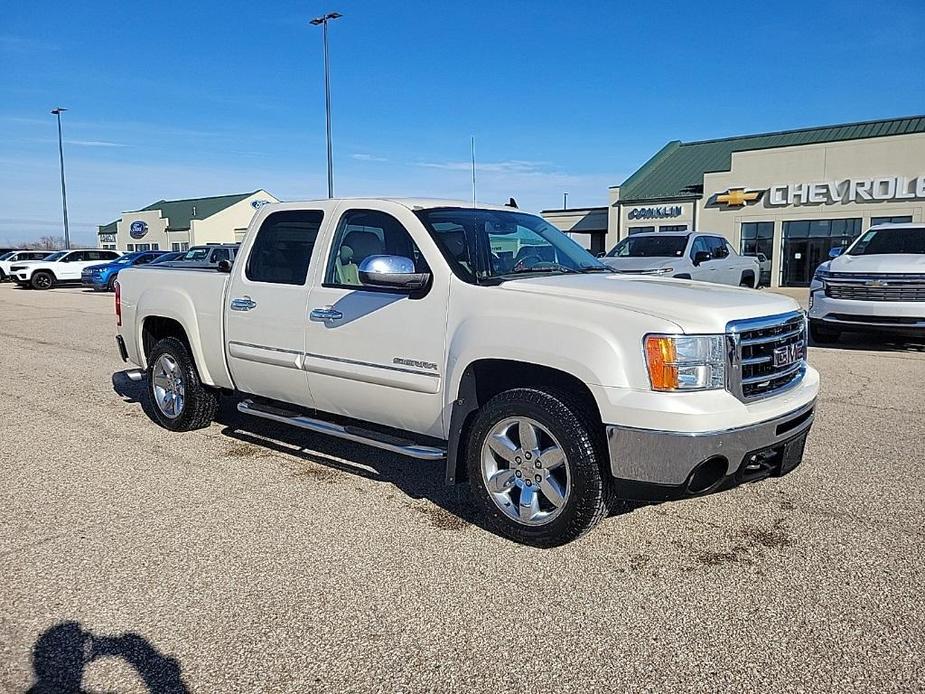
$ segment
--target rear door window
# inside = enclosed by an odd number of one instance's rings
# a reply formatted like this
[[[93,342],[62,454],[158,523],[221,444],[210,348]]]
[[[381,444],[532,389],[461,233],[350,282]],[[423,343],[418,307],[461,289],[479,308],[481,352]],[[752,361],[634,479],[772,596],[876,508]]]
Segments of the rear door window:
[[[245,276],[249,281],[279,284],[301,285],[305,283],[310,262],[324,214],[322,210],[290,210],[273,213],[262,223],[250,252],[245,270]]]

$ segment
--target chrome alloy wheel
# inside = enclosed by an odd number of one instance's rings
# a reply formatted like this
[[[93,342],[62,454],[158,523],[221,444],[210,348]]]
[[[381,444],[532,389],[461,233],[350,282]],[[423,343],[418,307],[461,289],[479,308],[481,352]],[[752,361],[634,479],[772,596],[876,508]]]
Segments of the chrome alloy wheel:
[[[482,445],[481,458],[482,478],[489,495],[500,510],[513,520],[523,525],[534,526],[549,523],[559,515],[565,506],[571,491],[571,481],[565,453],[556,439],[543,425],[528,417],[511,417],[501,421],[492,428]]]
[[[173,420],[182,414],[185,400],[185,388],[181,371],[177,361],[168,354],[162,354],[155,363],[152,370],[153,387],[155,403],[162,414]]]

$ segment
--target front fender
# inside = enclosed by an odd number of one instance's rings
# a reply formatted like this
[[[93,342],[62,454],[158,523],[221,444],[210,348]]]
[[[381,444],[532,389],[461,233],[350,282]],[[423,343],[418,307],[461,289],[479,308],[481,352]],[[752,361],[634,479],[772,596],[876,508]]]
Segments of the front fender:
[[[460,322],[450,337],[448,348],[446,404],[449,409],[458,396],[463,375],[472,363],[485,359],[504,359],[546,367],[570,374],[589,386],[603,386],[620,389],[649,389],[644,363],[642,340],[646,332],[672,331],[673,325],[632,312],[586,304],[581,309],[582,320],[557,318],[555,312],[525,314],[513,321],[509,315],[473,315]],[[602,410],[610,403],[602,401],[597,404]],[[592,392],[601,392],[593,387]]]

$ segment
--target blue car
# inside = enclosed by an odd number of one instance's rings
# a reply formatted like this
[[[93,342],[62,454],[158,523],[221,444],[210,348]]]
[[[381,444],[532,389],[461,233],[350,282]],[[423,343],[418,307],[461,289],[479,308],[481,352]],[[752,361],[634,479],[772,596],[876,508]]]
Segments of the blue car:
[[[83,286],[97,290],[112,291],[119,271],[124,268],[146,264],[150,263],[166,253],[166,251],[140,251],[123,255],[109,263],[91,266],[83,270],[81,276],[81,282]]]

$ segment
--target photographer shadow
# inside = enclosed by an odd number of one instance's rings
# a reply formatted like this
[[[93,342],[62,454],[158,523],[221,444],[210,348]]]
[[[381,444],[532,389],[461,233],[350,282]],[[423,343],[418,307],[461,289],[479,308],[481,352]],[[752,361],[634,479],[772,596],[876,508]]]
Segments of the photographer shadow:
[[[82,682],[86,666],[101,658],[120,658],[137,672],[147,690],[153,694],[188,694],[189,689],[183,680],[179,663],[176,659],[162,654],[148,641],[138,634],[127,633],[116,636],[98,636],[82,628],[78,622],[62,622],[44,631],[33,646],[32,659],[35,681],[27,694],[84,694]]]

